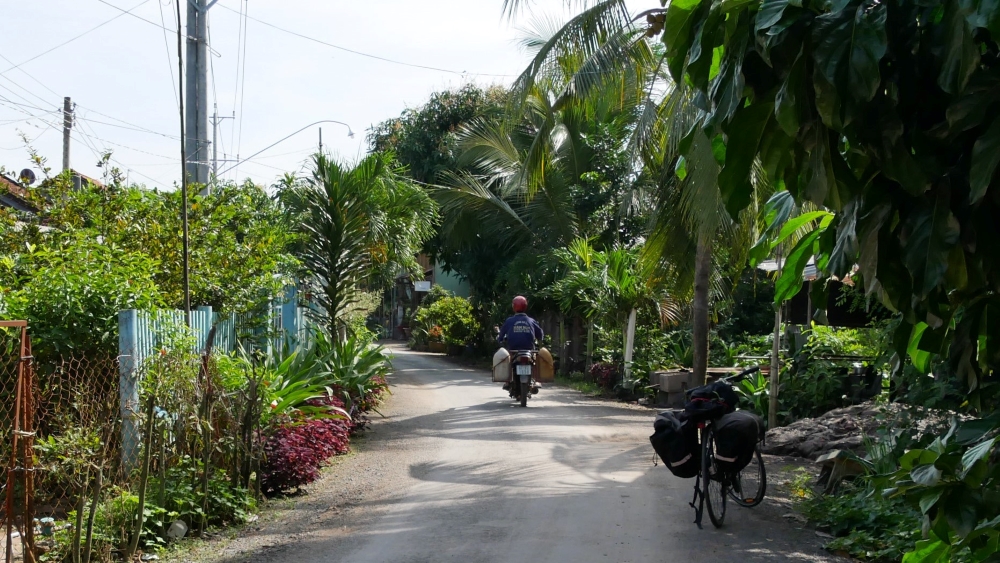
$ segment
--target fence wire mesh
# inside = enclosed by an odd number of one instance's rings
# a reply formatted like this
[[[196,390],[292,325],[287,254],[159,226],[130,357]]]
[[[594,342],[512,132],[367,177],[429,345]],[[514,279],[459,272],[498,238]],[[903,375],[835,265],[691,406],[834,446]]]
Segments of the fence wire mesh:
[[[30,548],[33,538],[32,509],[33,491],[32,420],[31,416],[34,393],[30,356],[31,350],[26,331],[26,323],[22,321],[0,321],[0,466],[5,469],[0,487],[0,528],[3,538],[0,554],[7,563],[16,559],[34,561],[34,553]]]
[[[5,539],[0,544],[0,563],[34,562],[39,560],[103,562],[133,558],[147,546],[163,537],[168,526],[181,519],[197,534],[210,526],[242,521],[259,491],[261,388],[266,373],[251,363],[240,363],[225,354],[218,357],[192,350],[189,346],[164,347],[137,366],[133,356],[91,351],[56,358],[42,354],[31,362],[22,362],[22,340],[27,337],[26,326],[2,328],[12,322],[0,321],[0,500],[0,524]],[[139,490],[145,490],[145,523],[138,523]]]
[[[0,562],[33,561],[53,547],[57,533],[72,533],[64,523],[83,513],[96,479],[106,488],[124,485],[128,475],[121,461],[121,415],[119,407],[118,358],[109,354],[85,354],[78,357],[46,358],[21,361],[21,341],[27,335],[16,328],[0,328],[0,466],[5,468],[0,519],[5,537],[0,548]],[[102,554],[95,553],[92,560],[103,560]]]

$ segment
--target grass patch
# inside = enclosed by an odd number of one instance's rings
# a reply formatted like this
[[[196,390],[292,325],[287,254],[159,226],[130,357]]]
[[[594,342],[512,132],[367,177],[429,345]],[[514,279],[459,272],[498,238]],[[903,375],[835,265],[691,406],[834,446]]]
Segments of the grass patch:
[[[579,372],[575,372],[565,376],[561,375],[557,375],[555,380],[556,384],[568,387],[589,396],[599,397],[604,395],[604,390],[588,376]]]

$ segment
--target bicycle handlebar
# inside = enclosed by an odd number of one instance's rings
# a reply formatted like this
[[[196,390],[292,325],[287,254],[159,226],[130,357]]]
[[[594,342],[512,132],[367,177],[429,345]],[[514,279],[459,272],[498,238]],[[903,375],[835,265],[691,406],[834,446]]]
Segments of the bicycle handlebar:
[[[740,381],[744,379],[750,375],[760,371],[760,366],[754,366],[743,371],[737,374],[730,376],[721,378],[721,380],[725,381],[728,383],[732,383]]]

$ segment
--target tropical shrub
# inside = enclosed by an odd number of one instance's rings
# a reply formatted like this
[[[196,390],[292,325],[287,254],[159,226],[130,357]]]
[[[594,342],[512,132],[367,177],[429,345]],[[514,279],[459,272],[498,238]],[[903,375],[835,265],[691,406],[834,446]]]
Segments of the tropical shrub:
[[[443,341],[449,344],[463,345],[475,336],[479,329],[479,324],[474,315],[471,303],[465,298],[453,296],[449,296],[434,300],[430,306],[419,308],[415,315],[417,324],[428,327],[428,333],[435,327],[440,327]]]
[[[817,416],[830,410],[845,406],[850,400],[850,374],[852,365],[865,359],[864,363],[880,368],[884,352],[879,346],[881,339],[876,329],[837,329],[825,326],[814,325],[808,333],[806,343],[795,352],[793,358],[781,375],[779,398],[782,408],[778,418],[784,423],[807,417]],[[829,356],[853,356],[859,359],[836,359]]]
[[[29,320],[36,357],[43,361],[61,356],[116,353],[118,345],[118,312],[127,309],[152,310],[164,303],[153,277],[159,269],[157,261],[142,253],[125,251],[118,247],[99,242],[93,232],[57,237],[45,247],[30,247],[27,253],[0,261],[0,278],[6,286],[15,288],[4,297],[8,317]]]

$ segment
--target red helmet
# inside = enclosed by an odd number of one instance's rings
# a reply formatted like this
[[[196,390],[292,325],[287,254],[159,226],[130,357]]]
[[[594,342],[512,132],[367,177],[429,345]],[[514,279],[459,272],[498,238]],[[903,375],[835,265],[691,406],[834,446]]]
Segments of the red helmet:
[[[526,298],[522,296],[516,296],[512,302],[512,306],[515,313],[522,313],[526,311],[528,304],[528,302]]]

